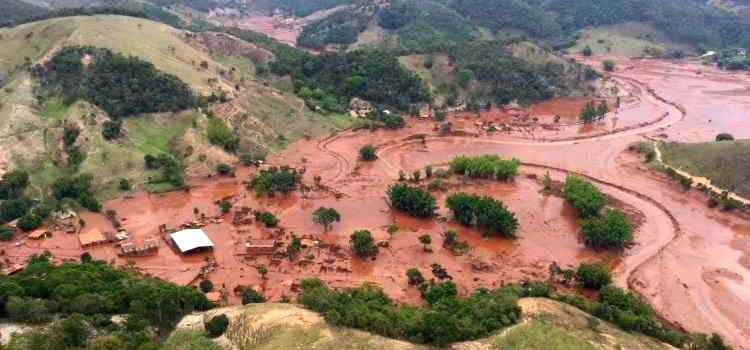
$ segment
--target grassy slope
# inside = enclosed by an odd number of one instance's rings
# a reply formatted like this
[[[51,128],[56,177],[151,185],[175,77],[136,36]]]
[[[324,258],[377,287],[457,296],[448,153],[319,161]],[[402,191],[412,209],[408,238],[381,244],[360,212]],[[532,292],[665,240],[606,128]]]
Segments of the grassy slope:
[[[575,308],[548,299],[525,298],[519,302],[524,312],[524,320],[520,324],[501,331],[487,338],[476,341],[454,344],[452,348],[460,350],[489,349],[507,350],[528,349],[563,350],[584,349],[631,349],[635,350],[658,349],[670,349],[667,346],[640,335],[632,334],[620,330],[606,322],[594,318]],[[189,315],[178,325],[179,329],[203,330],[203,320],[219,314],[226,314],[230,319],[230,325],[241,317],[247,317],[251,322],[249,327],[243,327],[249,335],[253,335],[256,340],[254,349],[312,349],[317,350],[350,349],[397,349],[404,350],[433,349],[429,347],[385,338],[357,330],[329,327],[318,314],[289,304],[272,304],[268,303],[225,308],[210,311],[204,314]],[[226,335],[216,339],[218,344],[227,345],[229,341]]]
[[[744,197],[750,196],[750,168],[746,167],[750,160],[750,140],[742,140],[740,141],[718,142],[695,144],[685,144],[669,143],[660,145],[664,161],[668,164],[675,166],[693,175],[709,178],[715,186],[731,190]]]
[[[276,149],[279,133],[290,141],[306,135],[317,136],[330,132],[339,120],[309,112],[301,101],[291,94],[283,93],[254,80],[254,66],[240,53],[225,52],[215,56],[197,42],[185,40],[184,32],[162,24],[142,19],[119,16],[90,16],[52,19],[0,30],[0,76],[8,77],[0,95],[0,173],[19,166],[32,170],[35,193],[44,193],[49,184],[63,173],[62,165],[65,155],[60,144],[62,122],[93,113],[97,123],[82,123],[81,147],[88,154],[80,170],[105,175],[96,180],[105,196],[113,195],[116,180],[123,176],[142,187],[151,173],[143,170],[144,154],[182,151],[190,146],[196,153],[187,159],[189,174],[203,175],[212,170],[216,162],[237,160],[214,147],[207,144],[203,122],[192,126],[195,113],[168,114],[129,117],[124,125],[125,137],[117,142],[105,142],[101,136],[101,124],[108,118],[101,111],[85,104],[66,106],[55,100],[39,103],[33,96],[33,79],[21,67],[27,56],[32,63],[42,61],[58,48],[67,45],[94,45],[147,60],[163,71],[176,75],[199,93],[206,94],[216,90],[232,91],[240,76],[245,77],[245,86],[228,105],[226,115],[219,108],[217,115],[226,119],[231,127],[240,133],[247,148]],[[223,77],[218,73],[235,68],[239,75]],[[200,62],[206,60],[209,69],[200,68]],[[199,161],[201,154],[208,155],[208,162]],[[214,79],[219,83],[209,84],[208,79]]]
[[[650,47],[657,48],[663,51],[667,51],[671,49],[679,49],[689,53],[689,47],[672,43],[667,39],[665,35],[659,32],[648,25],[639,23],[624,23],[617,25],[589,28],[580,31],[580,37],[576,45],[569,50],[573,52],[580,52],[583,48],[587,46],[591,47],[595,54],[619,55],[631,57],[642,56],[645,48]]]

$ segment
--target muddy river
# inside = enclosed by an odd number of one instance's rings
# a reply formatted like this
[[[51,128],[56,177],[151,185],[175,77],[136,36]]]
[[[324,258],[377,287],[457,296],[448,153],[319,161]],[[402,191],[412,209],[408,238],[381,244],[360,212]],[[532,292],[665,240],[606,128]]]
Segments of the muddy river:
[[[732,74],[695,63],[620,59],[612,78],[619,89],[621,106],[601,121],[586,126],[571,124],[586,99],[567,99],[547,102],[527,109],[540,125],[489,132],[484,126],[489,122],[500,125],[513,122],[503,110],[450,115],[453,132],[440,135],[434,122],[410,120],[406,128],[396,131],[346,131],[323,139],[298,141],[268,160],[272,165],[290,165],[305,169],[304,182],[314,190],[258,199],[243,183],[258,169],[242,168],[236,176],[192,180],[192,190],[157,195],[141,193],[108,202],[104,208],[116,210],[125,230],[136,240],[160,239],[159,253],[152,257],[120,258],[113,243],[88,249],[95,257],[137,268],[146,273],[180,283],[194,283],[201,272],[229,294],[229,302],[239,302],[232,292],[237,285],[252,285],[274,300],[293,293],[299,278],[316,275],[335,286],[354,286],[367,281],[377,283],[399,301],[419,302],[418,290],[408,287],[405,270],[414,266],[430,279],[431,263],[443,265],[465,293],[478,286],[493,286],[530,278],[545,278],[550,262],[570,267],[585,259],[609,262],[615,269],[618,284],[629,287],[644,296],[664,318],[688,330],[721,333],[731,344],[750,350],[750,220],[707,208],[704,197],[696,191],[686,192],[660,175],[644,168],[640,157],[627,151],[628,146],[647,137],[688,142],[711,141],[719,132],[730,132],[739,138],[750,138],[750,75]],[[440,217],[430,220],[416,220],[388,208],[384,191],[397,179],[399,171],[410,172],[428,165],[443,166],[455,155],[491,154],[522,159],[522,174],[510,183],[448,179],[445,190],[437,192]],[[542,192],[541,176],[547,172],[558,182],[571,172],[593,179],[636,223],[636,245],[621,254],[595,252],[583,247],[574,211],[558,196]],[[458,190],[490,195],[504,202],[516,215],[520,224],[517,239],[483,238],[478,231],[454,224],[443,205],[443,198]],[[8,264],[19,263],[29,254],[48,249],[59,259],[76,259],[82,252],[75,235],[54,231],[52,239],[1,244]],[[182,257],[160,237],[159,226],[175,227],[199,219],[215,245],[213,252]],[[306,246],[295,259],[245,255],[244,242],[249,238],[289,242],[293,236],[303,237]],[[349,234],[358,229],[369,229],[382,246],[376,260],[361,260],[348,253]],[[279,217],[282,229],[270,229],[241,218],[242,208],[271,211]],[[327,232],[311,221],[312,211],[321,206],[335,207],[343,218]],[[453,230],[472,247],[469,253],[457,256],[442,247],[442,232]],[[366,163],[357,160],[357,149],[368,143],[378,145],[378,161]],[[84,214],[87,229],[114,230],[110,222],[100,215]],[[215,202],[228,198],[233,204],[233,212],[221,216]],[[425,233],[432,237],[431,251],[425,251],[416,238]],[[562,125],[541,127],[557,114]],[[260,264],[270,271],[264,279],[255,271]],[[314,176],[321,176],[322,187],[314,186]]]

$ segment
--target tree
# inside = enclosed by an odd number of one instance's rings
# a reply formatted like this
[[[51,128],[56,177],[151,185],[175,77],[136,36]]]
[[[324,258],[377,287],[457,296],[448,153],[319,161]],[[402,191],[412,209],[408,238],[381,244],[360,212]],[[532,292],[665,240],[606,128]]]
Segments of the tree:
[[[223,163],[219,163],[216,167],[216,171],[221,175],[233,175],[234,173],[234,168],[230,165]]]
[[[131,190],[132,187],[128,179],[122,178],[119,180],[118,187],[121,191],[127,191]]]
[[[81,263],[88,263],[92,262],[93,258],[91,254],[89,252],[85,252],[80,255],[80,259]]]
[[[9,199],[4,201],[0,203],[0,221],[5,222],[9,222],[21,217],[27,213],[31,208],[33,206],[33,202],[29,199],[24,197]]]
[[[579,264],[575,276],[576,282],[582,287],[592,289],[599,289],[604,286],[610,284],[612,281],[612,273],[610,268],[608,265],[601,263],[589,263],[583,262]]]
[[[377,159],[376,149],[374,145],[369,144],[360,148],[359,152],[359,156],[361,160],[366,161],[372,161]]]
[[[584,56],[589,57],[593,55],[593,51],[590,46],[586,45],[584,48],[581,52]]]
[[[428,247],[431,243],[431,236],[427,234],[424,234],[418,237],[419,242],[423,245],[423,250],[425,251],[429,251],[429,247]]]
[[[301,240],[299,237],[293,236],[291,241],[287,247],[287,254],[289,255],[290,259],[292,259],[298,254],[302,247]]]
[[[396,208],[404,211],[415,217],[424,218],[432,217],[436,209],[436,202],[434,197],[428,192],[416,187],[411,187],[405,184],[398,183],[391,186],[387,192],[391,205]]]
[[[221,336],[225,332],[229,325],[229,319],[225,314],[221,314],[213,317],[207,322],[206,322],[204,326],[210,338],[215,338]]]
[[[583,233],[584,241],[587,245],[598,248],[623,248],[632,242],[633,238],[633,229],[624,213],[618,210],[608,209],[602,216],[589,218],[581,220],[581,225]]]
[[[250,182],[248,187],[254,189],[257,195],[260,196],[270,194],[277,192],[288,193],[295,190],[301,179],[302,175],[295,169],[285,166],[280,168],[272,167],[266,170],[261,170],[259,174],[254,177]]]
[[[232,204],[230,201],[226,200],[221,200],[218,205],[221,212],[222,213],[226,214],[227,213],[231,210],[232,206]]]
[[[421,272],[416,268],[411,268],[406,271],[406,275],[408,279],[410,285],[420,285],[424,282],[424,278]]]
[[[434,305],[440,301],[449,298],[456,298],[458,294],[457,287],[454,282],[446,281],[431,285],[423,294],[423,299],[427,301],[430,305]]]
[[[20,170],[13,170],[5,173],[0,181],[0,199],[13,199],[21,196],[23,192],[29,184],[29,176],[27,172]]]
[[[487,235],[497,235],[513,237],[518,226],[518,222],[514,214],[506,209],[503,203],[496,200],[490,197],[481,197],[477,195],[459,192],[451,195],[446,199],[446,207],[451,211],[458,222],[465,226],[477,226],[483,229]]]
[[[580,177],[569,175],[562,187],[562,193],[564,198],[569,201],[574,208],[585,218],[598,215],[601,210],[608,202],[608,198],[590,181]]]
[[[13,228],[4,226],[0,226],[0,241],[9,241],[13,238],[15,231]]]
[[[122,123],[120,119],[113,121],[104,121],[102,128],[102,135],[104,139],[109,141],[120,138],[121,134],[121,127]]]
[[[369,230],[358,230],[353,233],[350,237],[350,247],[353,253],[361,257],[366,257],[373,256],[378,254],[378,248]]]
[[[256,265],[256,272],[260,275],[262,280],[264,280],[267,278],[268,270],[265,265],[260,264],[262,265]]]
[[[265,297],[250,287],[245,287],[241,293],[242,300],[242,304],[245,305],[253,303],[261,303],[265,302]]]
[[[277,226],[279,221],[276,216],[272,213],[265,211],[261,211],[263,212],[256,212],[255,215],[255,219],[260,222],[264,224],[265,226],[269,228]]]
[[[312,219],[314,223],[324,226],[324,232],[328,232],[330,225],[341,220],[340,214],[333,208],[320,207],[314,211],[312,215]]]
[[[208,293],[214,290],[214,286],[211,280],[207,279],[204,279],[200,281],[199,286],[200,290],[205,293]]]
[[[31,213],[27,213],[27,214],[20,218],[17,223],[17,226],[20,230],[28,232],[38,228],[42,225],[42,221],[43,221],[40,217],[35,214]]]
[[[726,133],[721,133],[717,135],[715,139],[717,142],[726,141],[734,141],[735,139],[732,134]]]
[[[609,60],[603,60],[603,69],[608,72],[613,72],[615,69],[616,64],[615,61],[607,59]]]

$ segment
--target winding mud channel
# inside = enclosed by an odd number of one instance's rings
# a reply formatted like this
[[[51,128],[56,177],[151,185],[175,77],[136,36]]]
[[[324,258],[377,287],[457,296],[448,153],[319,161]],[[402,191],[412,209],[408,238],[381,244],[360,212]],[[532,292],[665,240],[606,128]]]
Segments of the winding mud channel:
[[[124,228],[136,241],[157,236],[161,223],[173,228],[196,219],[195,211],[216,218],[203,227],[216,246],[213,252],[183,257],[162,242],[157,256],[128,258],[117,257],[117,248],[110,244],[87,249],[96,257],[121,265],[131,265],[146,273],[180,283],[194,283],[207,258],[217,263],[203,274],[228,293],[230,304],[240,301],[231,291],[238,285],[253,285],[274,301],[293,293],[300,277],[317,276],[336,287],[375,282],[398,301],[418,303],[420,292],[408,285],[404,270],[417,266],[429,279],[431,263],[443,265],[465,293],[478,286],[488,287],[530,278],[546,278],[550,262],[572,267],[582,260],[603,260],[615,267],[617,283],[641,293],[665,319],[690,331],[717,332],[738,348],[750,349],[750,221],[708,208],[700,192],[688,191],[643,167],[640,157],[627,151],[628,146],[647,137],[686,142],[710,142],[718,132],[730,132],[739,138],[750,138],[750,75],[731,74],[690,62],[620,60],[613,78],[620,90],[621,107],[594,125],[513,128],[508,132],[485,132],[477,121],[507,122],[507,115],[498,111],[448,116],[454,131],[442,137],[432,121],[410,120],[406,128],[396,131],[347,131],[322,139],[297,141],[267,161],[273,165],[289,165],[305,169],[304,182],[315,189],[262,199],[249,192],[242,183],[258,169],[241,168],[236,178],[224,177],[192,180],[192,190],[158,195],[142,193],[108,202],[104,208],[116,210]],[[411,172],[429,165],[444,166],[453,156],[460,155],[498,154],[523,160],[522,174],[512,183],[467,180],[454,177],[445,182],[445,191],[437,191],[439,218],[419,221],[389,209],[384,191],[397,179],[399,171]],[[541,176],[547,172],[559,183],[570,172],[593,179],[611,199],[612,204],[625,211],[636,225],[636,245],[621,254],[591,251],[582,244],[574,210],[557,195],[542,193]],[[463,228],[453,222],[443,204],[445,196],[458,190],[490,195],[503,201],[517,215],[520,225],[517,239],[483,239],[477,230]],[[28,255],[48,249],[59,259],[76,259],[83,251],[77,244],[76,235],[54,232],[52,239],[1,244],[7,265],[23,262]],[[243,254],[246,239],[273,238],[285,244],[294,236],[303,237],[306,248],[294,259]],[[376,261],[353,258],[347,248],[351,232],[367,228],[382,245]],[[279,217],[283,230],[262,227],[256,223],[233,220],[241,208],[271,211]],[[320,206],[335,207],[343,219],[327,232],[311,221],[311,213]],[[470,253],[458,256],[441,247],[441,232],[454,229],[472,248]],[[541,114],[558,110],[576,111],[586,100],[567,100],[532,106],[532,112]],[[362,162],[357,159],[358,148],[369,143],[378,146],[378,161]],[[102,215],[85,213],[86,228],[114,229]],[[234,203],[233,213],[221,216],[215,203],[226,197]],[[416,238],[424,233],[432,236],[431,252],[426,252]],[[263,280],[254,267],[266,265],[269,275]],[[314,177],[321,176],[323,186],[315,188]],[[393,235],[387,231],[391,224],[400,227]]]

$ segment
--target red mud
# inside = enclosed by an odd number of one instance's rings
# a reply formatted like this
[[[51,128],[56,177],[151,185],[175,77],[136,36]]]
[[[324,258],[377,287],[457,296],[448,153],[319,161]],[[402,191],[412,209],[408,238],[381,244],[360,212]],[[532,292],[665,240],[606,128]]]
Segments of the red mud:
[[[323,186],[304,195],[298,192],[270,198],[258,198],[241,184],[256,169],[243,169],[236,178],[195,179],[192,191],[155,195],[137,193],[131,198],[106,202],[105,209],[115,209],[123,220],[123,227],[138,238],[157,236],[160,223],[173,227],[195,219],[194,208],[211,217],[218,215],[215,202],[229,196],[235,208],[220,221],[203,227],[216,246],[213,252],[183,258],[163,242],[157,256],[130,259],[144,272],[185,284],[197,277],[205,257],[213,257],[217,265],[206,274],[219,287],[231,291],[238,285],[255,285],[273,299],[293,293],[294,285],[301,277],[318,276],[335,286],[355,286],[367,280],[379,284],[399,301],[418,302],[418,292],[408,286],[404,270],[418,266],[429,279],[431,263],[441,263],[465,291],[478,286],[491,286],[527,278],[545,278],[548,264],[553,261],[569,266],[588,259],[606,260],[616,267],[616,282],[642,294],[664,318],[691,331],[721,333],[732,345],[750,350],[750,251],[750,222],[742,218],[706,208],[705,201],[696,191],[687,193],[657,174],[643,169],[637,156],[624,152],[630,144],[646,136],[688,141],[710,141],[719,131],[730,131],[738,137],[750,137],[749,125],[750,97],[742,89],[750,85],[750,78],[691,63],[620,60],[614,78],[622,93],[622,107],[585,131],[578,124],[548,130],[538,126],[507,132],[487,132],[477,127],[473,115],[448,116],[454,127],[454,136],[439,136],[433,122],[410,120],[406,128],[396,131],[346,131],[322,140],[300,140],[269,159],[270,164],[305,168],[304,182],[313,187],[313,177],[321,175]],[[432,220],[417,220],[391,210],[384,197],[385,189],[396,179],[400,170],[408,172],[429,165],[442,165],[457,154],[492,154],[523,159],[522,173],[541,175],[549,171],[553,179],[560,182],[569,171],[590,177],[618,204],[641,221],[636,232],[636,245],[619,256],[596,253],[581,245],[574,213],[558,196],[542,194],[539,181],[523,175],[511,183],[449,180],[449,190],[437,193],[440,217]],[[451,221],[442,205],[444,196],[459,190],[486,194],[502,200],[520,218],[519,239],[482,238],[476,230],[462,228]],[[57,258],[77,258],[81,252],[75,236],[56,232],[51,240],[2,243],[9,264],[22,262],[27,255],[49,249]],[[306,248],[293,260],[281,257],[248,257],[242,254],[242,242],[248,238],[275,238],[288,244],[293,234],[305,238]],[[353,258],[347,248],[350,233],[367,228],[384,246],[375,261]],[[235,209],[245,207],[275,212],[285,230],[267,229],[254,224],[231,224]],[[441,232],[453,228],[473,247],[469,254],[457,257],[441,247]],[[311,222],[311,214],[318,206],[334,206],[343,216],[327,233]],[[541,115],[556,111],[568,119],[585,100],[563,100],[532,106],[530,110]],[[89,249],[94,256],[123,266],[128,260],[115,257],[115,247],[111,244]],[[357,149],[370,142],[378,146],[379,160],[364,164],[357,160]],[[99,215],[85,214],[86,226],[111,230],[111,224]],[[432,235],[432,252],[424,252],[416,238],[423,233]],[[267,280],[262,280],[254,268],[261,263],[269,268]],[[386,229],[393,223],[401,228],[391,236]],[[499,117],[490,113],[480,119]]]

